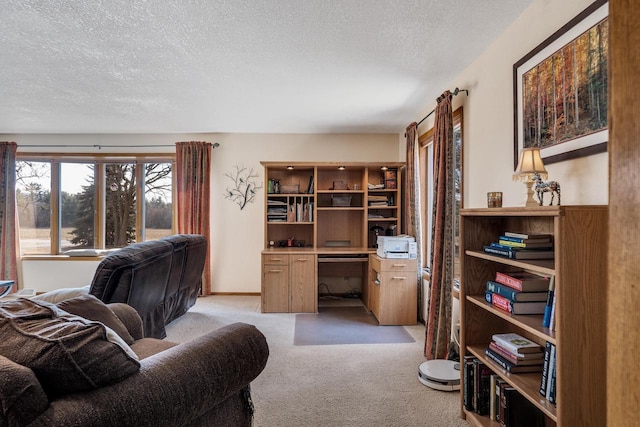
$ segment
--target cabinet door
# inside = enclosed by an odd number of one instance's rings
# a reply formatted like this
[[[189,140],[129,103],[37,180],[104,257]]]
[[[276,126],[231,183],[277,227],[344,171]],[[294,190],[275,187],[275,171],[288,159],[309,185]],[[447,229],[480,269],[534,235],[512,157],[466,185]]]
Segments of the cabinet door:
[[[411,325],[417,323],[417,279],[415,271],[399,271],[397,272],[385,272],[381,273],[380,297],[380,304],[378,320],[381,325]]]
[[[291,255],[290,260],[290,279],[289,283],[290,303],[290,312],[317,312],[316,268],[315,255]]]
[[[263,267],[262,294],[262,312],[289,312],[289,288],[288,284],[289,274],[289,267],[286,265],[279,265],[265,264]]]

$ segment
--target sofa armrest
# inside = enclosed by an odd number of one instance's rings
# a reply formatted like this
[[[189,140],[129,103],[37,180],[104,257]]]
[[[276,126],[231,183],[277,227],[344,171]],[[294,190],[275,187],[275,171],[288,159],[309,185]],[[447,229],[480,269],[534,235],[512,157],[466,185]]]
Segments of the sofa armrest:
[[[269,349],[264,335],[254,326],[241,323],[234,323],[142,360],[140,372],[116,384],[86,393],[65,396],[53,402],[44,414],[36,420],[35,425],[76,425],[89,426],[122,425],[151,426],[166,425],[178,426],[190,424],[228,398],[237,394],[261,373],[266,365]]]
[[[137,311],[132,307],[124,303],[109,303],[107,305],[116,316],[124,325],[127,329],[134,340],[138,340],[144,337],[143,325],[141,318]]]

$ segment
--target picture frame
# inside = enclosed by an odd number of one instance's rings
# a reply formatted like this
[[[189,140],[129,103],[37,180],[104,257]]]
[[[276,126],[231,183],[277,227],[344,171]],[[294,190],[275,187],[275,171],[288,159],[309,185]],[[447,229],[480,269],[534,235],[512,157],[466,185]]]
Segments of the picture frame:
[[[514,109],[514,170],[516,169],[520,151],[527,147],[539,147],[544,163],[548,164],[606,152],[608,139],[607,102],[608,30],[608,0],[597,0],[513,65]]]

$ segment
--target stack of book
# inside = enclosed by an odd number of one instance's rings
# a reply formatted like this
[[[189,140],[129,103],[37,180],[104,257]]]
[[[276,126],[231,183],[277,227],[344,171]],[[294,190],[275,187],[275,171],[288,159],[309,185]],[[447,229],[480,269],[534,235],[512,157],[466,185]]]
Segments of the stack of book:
[[[486,356],[505,370],[510,373],[538,372],[542,372],[543,369],[545,349],[536,343],[529,340],[516,333],[506,333],[504,334],[494,334],[492,337],[493,340],[485,351]]]
[[[553,235],[549,234],[531,234],[512,232],[506,232],[499,236],[497,242],[493,242],[483,247],[484,252],[489,254],[496,255],[512,259],[554,259]]]
[[[517,272],[497,272],[495,279],[487,281],[485,293],[485,299],[495,307],[513,314],[544,314],[546,310],[550,310],[551,307],[547,308],[547,301],[551,302],[549,295],[551,284],[550,278],[523,271]]]

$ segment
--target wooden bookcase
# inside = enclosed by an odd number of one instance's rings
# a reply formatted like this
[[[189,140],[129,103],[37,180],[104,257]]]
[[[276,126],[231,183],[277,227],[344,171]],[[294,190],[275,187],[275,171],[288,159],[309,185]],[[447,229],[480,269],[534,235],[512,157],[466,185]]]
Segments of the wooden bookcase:
[[[462,209],[460,215],[462,247],[460,301],[461,331],[461,355],[472,355],[483,361],[497,374],[508,382],[545,414],[547,426],[563,426],[606,425],[606,340],[607,242],[608,206],[547,206],[531,208]],[[556,297],[555,331],[543,328],[541,315],[513,315],[494,308],[485,302],[484,293],[487,280],[494,278],[496,271],[512,271],[527,270],[546,275],[555,275]],[[510,374],[487,359],[483,354],[494,333],[516,332],[542,345],[547,341],[556,345],[557,353],[556,395],[557,406],[548,402],[539,392],[541,373]],[[483,246],[495,241],[505,231],[532,233],[549,233],[554,235],[555,258],[550,260],[523,261],[488,255],[483,252]],[[498,423],[465,409],[461,399],[461,415],[473,426],[498,426]]]

